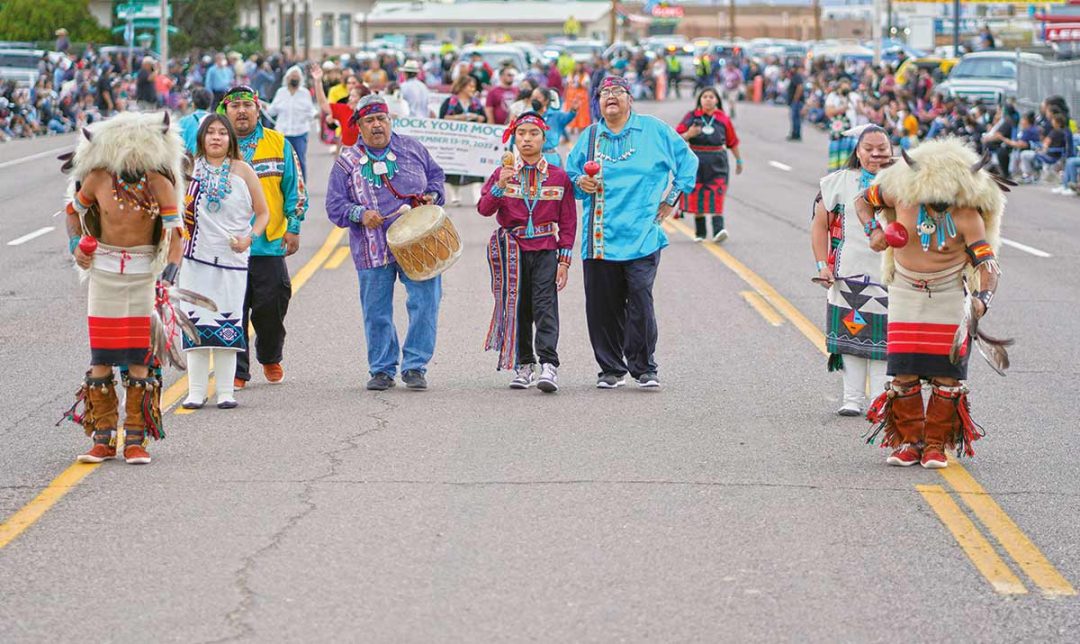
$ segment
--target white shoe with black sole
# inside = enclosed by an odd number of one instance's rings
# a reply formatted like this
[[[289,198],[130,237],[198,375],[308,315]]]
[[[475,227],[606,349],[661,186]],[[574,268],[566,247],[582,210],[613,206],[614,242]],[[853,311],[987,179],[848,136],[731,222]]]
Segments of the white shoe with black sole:
[[[536,378],[532,364],[518,366],[515,370],[515,376],[509,385],[511,389],[522,390],[527,389],[537,384]]]
[[[537,388],[541,391],[547,393],[552,393],[557,392],[559,388],[558,383],[558,378],[557,369],[553,364],[542,364],[541,374],[537,382]]]

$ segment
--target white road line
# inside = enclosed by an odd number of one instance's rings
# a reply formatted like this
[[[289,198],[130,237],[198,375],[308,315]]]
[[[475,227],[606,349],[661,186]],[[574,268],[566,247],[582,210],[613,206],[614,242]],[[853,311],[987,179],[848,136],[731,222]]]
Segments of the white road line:
[[[771,160],[767,163],[771,166],[779,169],[783,171],[790,172],[793,168],[790,166],[777,161]]]
[[[55,230],[55,226],[47,226],[15,239],[8,242],[7,246],[17,246],[32,240]]]
[[[1022,244],[1006,238],[1002,238],[1002,243],[1009,246],[1036,256],[1042,258],[1049,258],[1053,256],[1050,253]]]
[[[0,163],[0,169],[3,169],[41,158],[69,151],[74,147],[72,146],[67,146],[46,151],[17,159]]]

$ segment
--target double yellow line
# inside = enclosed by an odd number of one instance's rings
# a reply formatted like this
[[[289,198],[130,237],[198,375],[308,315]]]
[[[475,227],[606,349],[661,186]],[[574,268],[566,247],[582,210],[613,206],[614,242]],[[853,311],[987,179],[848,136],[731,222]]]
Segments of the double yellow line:
[[[951,459],[949,467],[938,471],[948,485],[992,536],[1016,565],[1045,596],[1074,596],[1078,592],[1057,570],[989,494],[959,462]],[[999,594],[1026,594],[1028,589],[945,488],[939,485],[916,485],[917,489],[958,543],[977,569]],[[817,350],[827,355],[825,337],[823,332],[766,281],[720,246],[707,242],[702,246],[751,287],[753,292],[742,292],[743,298],[773,326],[778,326],[777,319],[782,316],[804,335]],[[686,225],[678,221],[668,220],[664,225],[669,231],[677,231],[689,238],[695,235]]]
[[[38,520],[67,493],[102,464],[74,463],[57,476],[44,490],[0,525],[0,549],[4,548]],[[321,246],[307,263],[292,278],[293,293],[297,293],[326,262],[345,236],[346,230],[334,227]],[[163,413],[174,406],[187,392],[187,378],[185,374],[162,393],[161,402]],[[186,412],[178,409],[177,413]]]

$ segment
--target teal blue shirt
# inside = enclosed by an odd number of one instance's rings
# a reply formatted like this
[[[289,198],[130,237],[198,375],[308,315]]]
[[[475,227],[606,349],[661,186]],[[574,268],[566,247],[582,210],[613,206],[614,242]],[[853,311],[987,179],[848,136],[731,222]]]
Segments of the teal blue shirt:
[[[186,149],[193,155],[196,155],[197,143],[197,133],[202,120],[209,112],[199,109],[180,119],[179,124],[180,133]]]
[[[669,188],[685,195],[694,189],[699,162],[686,143],[670,125],[652,116],[631,113],[630,119],[618,135],[613,134],[602,120],[583,131],[567,158],[566,172],[575,183],[584,173],[584,165],[588,161],[591,129],[596,128],[601,157],[596,160],[602,165],[601,176],[604,189],[602,210],[598,211],[595,197],[576,190],[577,197],[583,201],[584,219],[581,227],[583,260],[598,259],[626,261],[645,257],[668,245],[668,239],[657,219],[658,210]]]

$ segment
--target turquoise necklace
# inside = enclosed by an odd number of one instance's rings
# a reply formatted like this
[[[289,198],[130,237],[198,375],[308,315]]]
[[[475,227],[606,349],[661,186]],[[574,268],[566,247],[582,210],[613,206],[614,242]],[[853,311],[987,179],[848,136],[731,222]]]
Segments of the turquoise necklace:
[[[860,175],[860,189],[864,190],[868,189],[871,185],[875,177],[876,176],[863,168]]]
[[[630,136],[630,129],[624,125],[625,129],[617,135],[607,132],[602,132],[598,138],[598,151],[597,156],[603,161],[616,162],[628,159],[636,152]]]
[[[239,143],[244,161],[251,164],[256,150],[259,144],[258,129],[239,141]]]
[[[946,212],[940,217],[930,214],[924,205],[920,205],[919,213],[917,221],[917,229],[919,233],[921,245],[924,251],[929,251],[930,247],[931,237],[936,234],[936,244],[938,250],[943,250],[946,242],[946,237],[954,239],[957,235],[957,230],[950,212]]]
[[[533,219],[533,213],[541,198],[539,187],[540,180],[539,179],[540,172],[535,166],[527,165],[521,169],[518,178],[522,193],[522,198],[525,204],[528,214],[528,219],[525,234],[526,239],[534,237],[535,231]]]
[[[204,159],[200,158],[197,165],[196,176],[200,183],[204,197],[204,201],[207,211],[211,213],[220,212],[222,203],[232,193],[231,182],[231,162],[227,157],[220,166],[216,168]]]
[[[392,180],[397,171],[396,156],[388,147],[380,154],[364,146],[362,155],[359,161],[361,165],[361,174],[364,179],[376,187],[382,187],[384,174],[387,180]]]
[[[716,111],[711,116],[705,115],[703,112],[702,117],[703,122],[702,133],[707,136],[711,136],[715,131],[714,125],[716,118]],[[704,122],[706,117],[708,118],[708,122]]]

